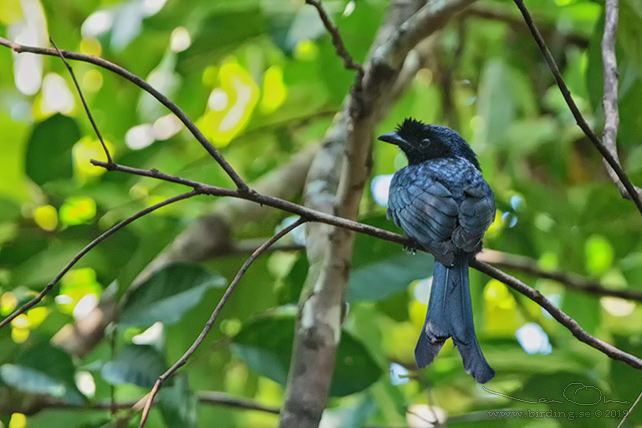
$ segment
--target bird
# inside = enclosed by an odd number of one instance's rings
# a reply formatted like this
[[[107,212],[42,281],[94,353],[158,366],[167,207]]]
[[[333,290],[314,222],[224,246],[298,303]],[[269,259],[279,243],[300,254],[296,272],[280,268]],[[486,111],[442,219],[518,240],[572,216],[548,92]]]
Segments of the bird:
[[[469,283],[468,263],[482,248],[483,236],[494,220],[496,211],[493,191],[483,177],[477,156],[468,144],[456,131],[444,126],[429,124],[407,117],[393,132],[379,136],[378,140],[398,146],[408,159],[408,165],[395,173],[390,183],[387,217],[404,230],[416,249],[423,249],[431,253],[435,259],[431,292],[425,322],[415,349],[415,359],[419,368],[424,368],[433,362],[446,340],[451,337],[462,358],[464,370],[480,383],[486,383],[496,375],[483,355],[475,333]]]

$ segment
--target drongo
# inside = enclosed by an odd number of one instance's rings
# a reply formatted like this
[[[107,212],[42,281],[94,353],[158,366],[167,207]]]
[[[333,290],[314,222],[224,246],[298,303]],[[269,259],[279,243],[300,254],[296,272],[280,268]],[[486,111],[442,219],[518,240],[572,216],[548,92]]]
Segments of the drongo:
[[[470,258],[480,251],[484,234],[494,220],[495,214],[494,194],[481,174],[481,169],[476,155],[467,143],[458,133],[447,127],[427,124],[408,118],[393,132],[379,136],[379,140],[396,145],[402,150],[408,160],[408,165],[395,173],[390,186],[387,215],[412,239],[417,247],[429,251],[435,258],[433,280],[426,319],[415,350],[415,356],[418,367],[423,368],[432,363],[446,340],[451,336],[462,357],[465,370],[481,383],[485,383],[494,377],[495,373],[482,354],[475,332],[469,285],[468,263]]]

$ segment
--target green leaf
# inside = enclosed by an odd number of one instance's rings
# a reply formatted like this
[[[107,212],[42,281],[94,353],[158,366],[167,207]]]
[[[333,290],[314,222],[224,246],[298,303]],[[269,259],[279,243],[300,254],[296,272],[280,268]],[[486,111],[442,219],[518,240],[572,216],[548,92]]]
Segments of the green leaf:
[[[53,346],[48,342],[40,342],[34,346],[26,349],[19,355],[14,364],[5,364],[0,367],[0,376],[6,384],[23,391],[35,393],[46,394],[65,399],[70,403],[83,404],[83,397],[75,385],[75,369],[70,355],[61,349]]]
[[[351,273],[345,301],[351,302],[359,300],[365,300],[376,301],[385,299],[395,293],[406,288],[412,281],[430,276],[432,272],[434,259],[429,254],[418,251],[415,255],[404,253],[402,246],[364,235],[356,236],[353,260],[353,269]],[[383,216],[369,218],[365,223],[377,227],[389,229],[393,224]]]
[[[0,367],[0,375],[6,384],[27,392],[40,393],[47,394],[56,397],[60,397],[64,396],[66,392],[66,388],[63,382],[52,378],[48,375],[32,369],[12,364],[5,364]]]
[[[101,374],[105,381],[111,384],[120,384],[129,383],[143,387],[148,388],[152,387],[158,378],[166,369],[165,357],[154,347],[147,345],[126,345],[115,359],[108,362],[102,367]]]
[[[245,361],[247,365],[261,375],[269,378],[283,385],[286,385],[294,338],[295,318],[290,316],[276,316],[256,319],[245,324],[239,334],[234,338],[231,348],[234,353]],[[330,394],[334,396],[344,396],[361,391],[377,381],[382,374],[382,370],[373,359],[363,344],[344,330],[337,353],[337,358]]]
[[[221,287],[225,285],[225,279],[219,275],[211,272],[198,265],[181,263],[168,266],[148,279],[135,290],[125,304],[120,322],[124,325],[148,326],[156,322],[162,322],[169,325],[175,324],[181,320],[185,313],[198,304],[207,290],[214,287]]]
[[[384,299],[397,292],[406,288],[412,281],[430,276],[432,271],[434,259],[429,254],[418,252],[414,255],[401,253],[395,256],[380,260],[357,268],[352,271],[346,296],[346,301],[369,300],[375,301]]]
[[[197,428],[197,399],[193,392],[189,386],[187,376],[182,375],[177,377],[174,385],[162,388],[159,394],[159,407],[166,426],[168,427]]]
[[[42,122],[36,124],[27,144],[26,159],[26,173],[36,184],[42,185],[52,180],[73,178],[72,156],[72,148],[81,136],[79,128],[74,119],[60,114],[56,114]]]

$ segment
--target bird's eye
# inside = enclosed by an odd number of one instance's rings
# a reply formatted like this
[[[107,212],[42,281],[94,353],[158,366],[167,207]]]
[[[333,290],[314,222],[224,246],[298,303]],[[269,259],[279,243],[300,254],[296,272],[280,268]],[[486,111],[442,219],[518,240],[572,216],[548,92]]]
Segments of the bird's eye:
[[[430,144],[431,143],[430,139],[426,139],[428,138],[422,140],[422,145],[426,146]]]

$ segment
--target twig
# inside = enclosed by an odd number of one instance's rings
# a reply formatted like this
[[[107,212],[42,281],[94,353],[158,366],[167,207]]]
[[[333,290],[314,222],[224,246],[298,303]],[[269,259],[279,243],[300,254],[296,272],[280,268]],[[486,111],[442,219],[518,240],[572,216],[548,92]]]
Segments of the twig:
[[[15,311],[6,318],[0,322],[0,330],[18,316],[39,303],[53,288],[64,275],[86,254],[104,240],[134,221],[158,209],[178,201],[186,199],[194,196],[200,194],[200,190],[196,190],[173,197],[149,207],[126,219],[111,228],[93,240],[76,255],[59,273],[39,294],[39,295]]]
[[[638,396],[637,398],[623,418],[618,425],[617,428],[621,428],[622,427],[624,423],[631,414],[642,398],[642,391]]]
[[[70,74],[75,85],[78,93],[82,102],[87,115],[92,125],[94,130],[97,135],[105,153],[108,163],[113,163],[112,159],[108,149],[96,124],[88,106],[81,90],[71,66],[69,65],[64,56],[50,36],[50,42],[54,47],[59,55]]]
[[[44,409],[59,409],[92,410],[109,410],[114,407],[119,410],[125,409],[129,409],[139,404],[142,399],[123,401],[116,402],[113,407],[111,401],[100,401],[85,403],[71,403],[67,400],[46,396],[41,396],[37,401],[27,403],[27,407],[16,404],[17,407],[12,407],[5,412],[11,413],[22,413],[28,416],[35,414]],[[260,404],[253,400],[245,398],[232,396],[228,394],[216,391],[200,391],[196,393],[198,401],[203,404],[218,405],[240,409],[257,411],[274,414],[279,414],[280,410],[275,407],[271,407]]]
[[[614,289],[608,288],[599,282],[584,278],[561,271],[549,271],[539,268],[534,260],[526,257],[486,249],[476,257],[480,261],[486,262],[494,266],[504,268],[516,270],[538,277],[553,280],[562,284],[567,288],[584,292],[600,296],[610,296],[635,301],[642,302],[642,292],[630,289]]]
[[[203,403],[223,405],[225,406],[249,410],[254,410],[278,415],[280,412],[279,408],[265,406],[248,399],[230,396],[224,393],[212,391],[199,392],[198,397],[199,401]]]
[[[347,50],[340,34],[337,26],[333,24],[322,5],[320,0],[305,0],[306,4],[311,5],[317,9],[319,16],[330,35],[337,54],[342,58],[345,68],[357,71],[357,77],[355,81],[355,90],[360,92],[362,85],[362,81],[364,74],[364,69],[359,63],[355,62]]]
[[[521,12],[528,27],[543,55],[567,104],[571,111],[578,125],[593,144],[613,170],[635,204],[642,214],[642,196],[631,182],[617,160],[590,127],[587,123],[573,99],[568,88],[565,83],[558,67],[552,55],[539,31],[536,26],[528,10],[524,4],[523,0],[513,0]]]
[[[179,368],[183,366],[199,347],[213,326],[221,311],[242,278],[253,262],[271,246],[290,232],[308,220],[302,217],[295,222],[280,231],[267,241],[260,247],[254,251],[241,268],[228,287],[200,334],[183,356],[171,367],[159,377],[148,397],[142,416],[140,424],[140,428],[144,427],[149,414],[150,409],[155,397],[165,381],[175,373]]]
[[[235,184],[238,190],[243,191],[249,191],[247,184],[241,178],[212,144],[206,138],[191,119],[173,102],[149,84],[139,77],[124,68],[99,57],[62,50],[61,53],[67,59],[83,61],[99,66],[115,73],[135,84],[156,98],[162,104],[178,117],[197,140],[205,149],[219,164]],[[0,45],[8,47],[17,53],[21,53],[25,52],[53,56],[60,56],[57,50],[50,48],[44,48],[22,45],[0,37]]]
[[[642,369],[642,360],[615,347],[589,334],[572,318],[555,306],[551,301],[547,299],[538,291],[534,289],[496,268],[480,261],[474,259],[470,261],[470,266],[502,282],[524,295],[538,304],[543,308],[561,324],[571,331],[571,332],[577,339],[602,352],[613,359],[622,361],[637,369]]]

